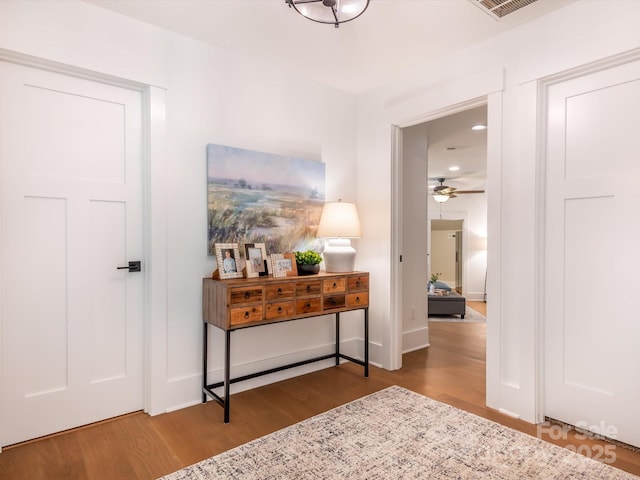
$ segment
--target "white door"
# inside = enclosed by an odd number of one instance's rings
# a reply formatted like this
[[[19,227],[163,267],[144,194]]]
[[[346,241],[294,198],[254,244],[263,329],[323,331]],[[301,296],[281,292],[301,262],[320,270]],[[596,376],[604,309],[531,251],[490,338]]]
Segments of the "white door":
[[[640,447],[640,316],[636,303],[640,288],[640,62],[633,62],[548,86],[548,110],[546,200],[544,347],[545,360],[544,413],[548,416]]]
[[[116,268],[141,259],[143,252],[142,229],[141,92],[32,68],[0,62],[0,249],[1,253],[0,302],[2,380],[1,413],[2,445],[8,445],[143,408],[143,275]]]

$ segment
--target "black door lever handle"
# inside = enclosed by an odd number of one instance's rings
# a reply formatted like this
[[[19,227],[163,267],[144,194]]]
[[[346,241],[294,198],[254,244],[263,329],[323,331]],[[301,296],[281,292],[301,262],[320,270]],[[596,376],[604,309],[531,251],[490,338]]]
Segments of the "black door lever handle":
[[[141,261],[128,261],[128,266],[116,267],[118,269],[128,269],[129,272],[140,272],[141,270]]]

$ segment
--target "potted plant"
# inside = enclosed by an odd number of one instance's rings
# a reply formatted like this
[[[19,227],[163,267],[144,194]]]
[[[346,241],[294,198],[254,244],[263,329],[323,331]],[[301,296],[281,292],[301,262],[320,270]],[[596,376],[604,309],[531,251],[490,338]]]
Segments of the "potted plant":
[[[294,252],[295,256],[298,273],[299,275],[316,274],[319,272],[322,259],[321,255],[316,252],[312,250],[307,250],[303,252],[299,251]]]
[[[432,273],[429,284],[428,291],[428,292],[432,294],[435,293],[435,283],[438,281],[441,274],[439,273]]]

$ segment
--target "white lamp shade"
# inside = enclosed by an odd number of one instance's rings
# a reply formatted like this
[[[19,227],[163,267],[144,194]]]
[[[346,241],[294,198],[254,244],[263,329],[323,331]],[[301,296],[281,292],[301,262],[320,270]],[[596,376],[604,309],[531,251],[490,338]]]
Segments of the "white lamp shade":
[[[329,238],[323,252],[326,272],[350,272],[354,270],[356,251],[351,245],[349,238],[361,237],[361,228],[356,206],[352,203],[339,201],[325,203],[318,228],[317,236]]]
[[[355,204],[346,202],[339,201],[325,203],[318,228],[317,237],[338,238],[354,238],[361,237],[361,230],[359,218]]]
[[[439,203],[443,203],[447,201],[450,197],[448,195],[434,194],[433,193],[433,197],[435,201]]]

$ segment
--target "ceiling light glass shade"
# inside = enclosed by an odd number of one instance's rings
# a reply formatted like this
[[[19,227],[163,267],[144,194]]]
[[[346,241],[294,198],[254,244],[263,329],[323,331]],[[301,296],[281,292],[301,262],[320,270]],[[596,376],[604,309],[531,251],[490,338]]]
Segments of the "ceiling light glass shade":
[[[325,203],[316,236],[329,238],[324,248],[323,255],[326,272],[350,272],[354,271],[356,252],[348,238],[356,238],[361,236],[361,228],[357,210],[354,204],[340,201]]]
[[[328,24],[333,24],[337,29],[339,24],[353,20],[362,14],[367,8],[369,4],[369,0],[285,0],[285,2],[303,16],[313,21]]]
[[[487,127],[486,125],[482,124],[477,124],[471,127],[471,129],[475,131],[481,131],[486,129]]]
[[[441,203],[445,203],[450,198],[448,195],[434,194],[433,197],[436,202]]]

